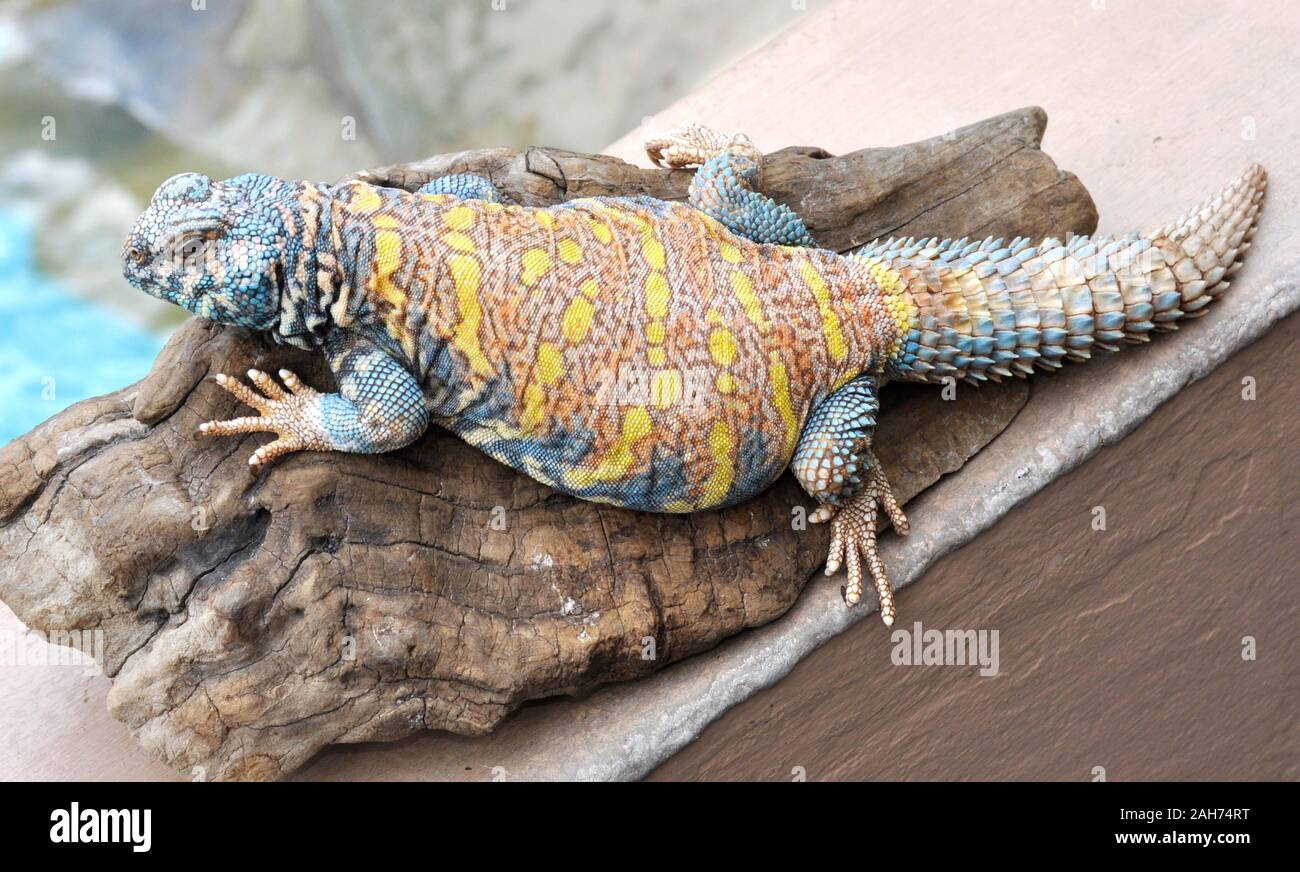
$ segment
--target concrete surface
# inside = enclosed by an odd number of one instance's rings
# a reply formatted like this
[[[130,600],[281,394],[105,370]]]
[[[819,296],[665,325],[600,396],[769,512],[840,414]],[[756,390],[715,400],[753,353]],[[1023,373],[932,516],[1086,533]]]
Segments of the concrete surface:
[[[1253,407],[1214,381],[1183,390],[1300,304],[1296,266],[1300,232],[1294,153],[1300,142],[1300,73],[1293,61],[1300,23],[1283,5],[1102,0],[1091,3],[840,3],[816,14],[649,123],[654,128],[690,118],[749,132],[762,148],[810,142],[834,151],[913,140],[1028,103],[1043,105],[1051,116],[1045,147],[1061,166],[1078,173],[1098,202],[1104,231],[1161,224],[1257,160],[1272,171],[1261,233],[1231,293],[1202,320],[1152,346],[1037,381],[1028,409],[972,465],[909,506],[914,536],[886,543],[885,559],[897,578],[908,580],[1102,446],[1115,442],[1171,395],[1173,420],[1150,441],[1128,440],[1069,479],[1015,512],[988,543],[965,548],[922,585],[902,591],[900,623],[1002,631],[1002,675],[983,680],[960,668],[885,669],[890,643],[876,616],[813,656],[819,685],[798,661],[861,616],[838,607],[838,579],[816,581],[788,616],[646,681],[527,708],[483,740],[430,734],[395,745],[332,749],[302,772],[304,778],[638,777],[704,731],[703,744],[662,767],[656,776],[786,778],[800,765],[811,777],[1095,777],[1092,767],[1105,766],[1109,777],[1295,777],[1296,694],[1294,452],[1272,453],[1294,441],[1296,405],[1267,361],[1295,352],[1294,325],[1282,342],[1270,337],[1254,367],[1260,393]],[[107,682],[40,667],[1,669],[0,772],[9,777],[178,777],[140,755],[102,705]],[[1135,493],[1188,506],[1152,519]],[[714,719],[793,669],[796,676],[705,728]],[[1108,506],[1108,532],[1092,534],[1087,523],[1096,504]],[[614,153],[638,158],[636,130],[613,147]],[[1241,660],[1241,638],[1256,637],[1257,660]]]

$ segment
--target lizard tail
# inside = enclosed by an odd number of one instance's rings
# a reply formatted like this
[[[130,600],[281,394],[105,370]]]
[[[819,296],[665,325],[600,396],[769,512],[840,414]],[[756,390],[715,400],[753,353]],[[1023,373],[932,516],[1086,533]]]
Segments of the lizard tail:
[[[885,267],[898,277],[888,290],[902,297],[899,315],[906,313],[908,329],[896,351],[890,377],[911,381],[940,382],[949,377],[973,382],[1032,374],[1034,368],[1059,369],[1064,359],[1087,360],[1095,347],[1115,351],[1121,342],[1146,342],[1152,333],[1176,330],[1180,321],[1202,316],[1212,300],[1226,291],[1255,231],[1267,180],[1263,167],[1254,164],[1239,178],[1179,218],[1152,232],[1121,237],[1076,237],[1065,243],[1051,237],[1036,245],[1024,237],[1010,241],[892,240],[870,244],[858,253],[877,275]]]

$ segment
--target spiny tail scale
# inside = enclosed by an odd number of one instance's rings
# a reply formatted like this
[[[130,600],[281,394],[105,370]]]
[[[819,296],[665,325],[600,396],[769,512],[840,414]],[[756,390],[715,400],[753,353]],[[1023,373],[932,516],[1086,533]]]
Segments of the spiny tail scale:
[[[973,382],[1032,374],[1034,367],[1058,369],[1064,359],[1087,360],[1094,348],[1118,350],[1120,342],[1147,342],[1151,333],[1176,330],[1179,321],[1204,315],[1208,303],[1226,291],[1253,236],[1266,184],[1265,170],[1256,164],[1218,193],[1176,220],[1152,232],[1121,237],[1075,237],[1065,244],[1051,237],[1034,246],[1028,238],[974,242],[931,239],[889,240],[870,244],[857,253],[875,268],[887,267],[896,273],[907,304],[909,329],[888,372],[892,378],[938,383],[949,377]]]

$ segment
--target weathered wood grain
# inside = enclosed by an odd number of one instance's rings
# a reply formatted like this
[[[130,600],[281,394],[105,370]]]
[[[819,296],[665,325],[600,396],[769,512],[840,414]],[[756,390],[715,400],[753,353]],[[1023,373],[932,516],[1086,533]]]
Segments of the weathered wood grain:
[[[1031,106],[925,140],[897,147],[869,148],[836,157],[816,147],[788,147],[766,157],[763,184],[765,192],[799,212],[820,244],[841,252],[890,235],[926,237],[935,235],[1004,236],[1093,232],[1098,216],[1091,197],[1075,175],[1061,171],[1039,147],[1048,120],[1043,110]],[[532,148],[526,150],[490,149],[461,152],[357,173],[359,179],[411,190],[444,174],[470,172],[484,175],[509,196],[525,205],[542,205],[579,197],[642,194],[670,200],[686,200],[689,172],[635,166],[610,156],[580,154],[556,149]]]

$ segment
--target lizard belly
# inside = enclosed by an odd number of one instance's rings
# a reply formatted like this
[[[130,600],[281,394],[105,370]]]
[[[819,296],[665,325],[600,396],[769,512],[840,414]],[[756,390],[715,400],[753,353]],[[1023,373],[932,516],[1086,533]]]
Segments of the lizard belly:
[[[777,409],[771,414],[742,397],[719,403],[713,369],[647,368],[634,364],[584,381],[582,392],[546,400],[546,419],[534,427],[520,427],[535,417],[524,388],[522,403],[504,401],[439,422],[490,456],[558,490],[586,499],[644,511],[686,512],[732,504],[759,494],[781,474],[790,460],[801,419],[787,425]]]

